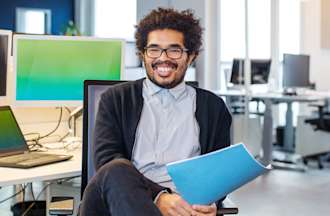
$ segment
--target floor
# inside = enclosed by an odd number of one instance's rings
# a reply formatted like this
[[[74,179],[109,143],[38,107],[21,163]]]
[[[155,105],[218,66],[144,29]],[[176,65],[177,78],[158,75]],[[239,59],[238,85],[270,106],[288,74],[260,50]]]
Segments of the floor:
[[[267,174],[258,178],[252,182],[239,189],[230,195],[230,199],[239,207],[239,216],[308,216],[326,216],[330,215],[330,168],[327,168],[321,171],[316,169],[311,169],[304,173],[294,171],[274,170]],[[12,199],[0,204],[0,216],[11,216],[10,207],[14,201],[14,199]],[[8,197],[13,194],[14,188],[10,186],[11,187],[4,187],[0,189],[0,201]],[[43,187],[41,183],[36,183],[34,187],[35,194],[38,194]],[[26,195],[26,199],[31,198],[31,194],[27,191]]]
[[[299,216],[326,216],[330,215],[330,169],[328,167],[322,171],[315,169],[311,169],[304,173],[295,171],[274,170],[267,174],[258,178],[252,182],[239,189],[230,195],[231,200],[239,207],[239,216]]]

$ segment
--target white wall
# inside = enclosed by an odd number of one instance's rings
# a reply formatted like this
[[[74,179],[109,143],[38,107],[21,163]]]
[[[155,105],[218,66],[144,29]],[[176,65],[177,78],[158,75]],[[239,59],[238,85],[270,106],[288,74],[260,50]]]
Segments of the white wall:
[[[310,77],[311,81],[316,83],[317,90],[330,90],[330,49],[322,49],[321,46],[321,0],[311,0],[307,1],[302,1],[302,47],[301,52],[311,55],[310,73]]]

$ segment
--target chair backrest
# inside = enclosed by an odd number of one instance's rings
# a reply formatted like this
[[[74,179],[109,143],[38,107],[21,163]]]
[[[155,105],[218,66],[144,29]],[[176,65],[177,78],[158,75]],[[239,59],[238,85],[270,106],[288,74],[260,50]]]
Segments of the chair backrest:
[[[84,90],[83,113],[83,136],[82,159],[82,169],[81,192],[81,198],[85,189],[90,178],[94,175],[95,171],[93,163],[91,147],[93,142],[93,129],[95,125],[95,121],[99,103],[102,93],[112,86],[126,81],[109,81],[89,80],[84,81]]]
[[[117,84],[122,83],[128,81],[106,81],[86,80],[84,83],[84,87],[83,118],[83,142],[82,165],[81,198],[90,178],[94,175],[95,171],[93,163],[93,157],[91,149],[93,144],[93,129],[95,125],[95,121],[101,94],[109,88]],[[194,81],[190,81],[186,84],[193,86],[198,87],[198,82]]]

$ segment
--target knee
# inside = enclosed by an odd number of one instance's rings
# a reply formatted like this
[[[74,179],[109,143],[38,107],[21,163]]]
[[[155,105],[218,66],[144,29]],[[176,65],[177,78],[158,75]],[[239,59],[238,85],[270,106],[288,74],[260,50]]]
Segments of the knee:
[[[97,178],[102,178],[102,179],[106,178],[107,180],[112,179],[116,179],[117,182],[122,176],[123,178],[126,174],[135,169],[131,162],[129,160],[125,159],[115,159],[105,164],[98,170],[96,174]]]
[[[94,179],[92,179],[88,184],[85,189],[79,209],[79,214],[80,216],[99,215],[104,215],[104,209],[106,209],[104,203],[102,199],[102,196],[100,192],[100,189],[96,183]]]

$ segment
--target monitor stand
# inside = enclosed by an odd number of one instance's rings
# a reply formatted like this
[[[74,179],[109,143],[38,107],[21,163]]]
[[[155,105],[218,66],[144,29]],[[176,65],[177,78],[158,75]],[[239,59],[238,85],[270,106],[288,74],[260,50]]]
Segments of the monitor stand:
[[[72,111],[71,112],[69,118],[69,126],[71,120],[73,122],[72,127],[72,128],[70,127],[69,131],[69,135],[62,140],[62,142],[68,145],[70,144],[81,143],[82,143],[82,138],[77,136],[77,133],[76,122],[79,117],[82,116],[83,112],[83,106],[80,106],[78,107]]]
[[[285,95],[292,96],[296,96],[297,94],[297,90],[294,88],[284,88],[282,94]]]

